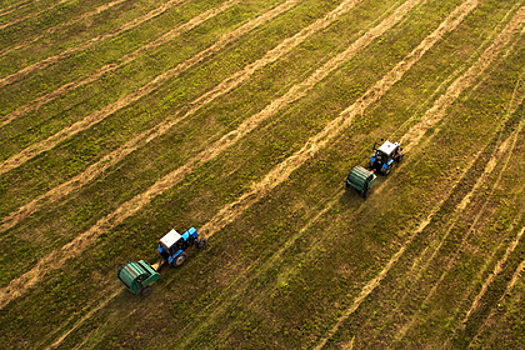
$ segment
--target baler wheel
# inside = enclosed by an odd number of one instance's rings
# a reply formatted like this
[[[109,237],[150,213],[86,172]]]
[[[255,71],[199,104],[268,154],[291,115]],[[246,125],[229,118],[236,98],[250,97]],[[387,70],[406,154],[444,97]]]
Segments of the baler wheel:
[[[146,297],[150,295],[152,291],[152,290],[151,286],[147,286],[143,288],[140,293],[143,297]]]

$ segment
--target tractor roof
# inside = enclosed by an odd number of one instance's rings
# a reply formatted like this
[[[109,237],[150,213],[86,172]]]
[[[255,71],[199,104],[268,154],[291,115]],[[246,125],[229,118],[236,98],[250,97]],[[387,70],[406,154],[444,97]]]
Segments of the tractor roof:
[[[378,150],[387,155],[390,156],[392,153],[399,145],[396,141],[396,143],[391,143],[390,141],[386,141]]]
[[[169,249],[170,248],[178,241],[183,237],[174,229],[170,230],[165,236],[160,239],[160,243],[164,244],[165,247]]]

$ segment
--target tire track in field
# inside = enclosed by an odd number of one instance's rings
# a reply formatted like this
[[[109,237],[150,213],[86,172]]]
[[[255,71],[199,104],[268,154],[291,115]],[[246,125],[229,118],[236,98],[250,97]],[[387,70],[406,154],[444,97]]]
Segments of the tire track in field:
[[[471,306],[462,322],[461,328],[464,329],[472,314],[479,308],[479,304],[481,300],[494,280],[503,270],[503,268],[509,257],[511,253],[512,254],[519,243],[525,231],[525,226],[518,234],[507,248],[504,255],[496,264],[492,273],[488,277],[483,284],[480,292],[475,298]]]
[[[30,65],[10,75],[0,79],[0,88],[17,81],[23,77],[37,70],[46,68],[50,65],[55,63],[62,59],[66,58],[73,54],[84,50],[98,43],[132,29],[170,9],[173,6],[185,0],[169,0],[169,1],[155,9],[123,25],[117,29],[109,33],[100,35],[90,39],[86,42],[84,44],[69,48],[61,53],[46,58],[40,61]],[[70,0],[63,0],[64,2]]]
[[[89,167],[85,171],[35,199],[4,218],[0,227],[0,232],[7,230],[32,214],[44,204],[58,200],[72,191],[80,188],[94,179],[110,167],[118,163],[137,148],[166,133],[175,125],[215,99],[227,93],[248,79],[255,71],[276,60],[292,50],[314,33],[326,28],[343,14],[351,10],[361,0],[345,0],[335,9],[323,18],[318,20],[292,37],[285,40],[260,59],[226,79],[202,97],[189,104],[193,107],[182,117],[177,118],[175,113],[154,127],[142,133]],[[232,131],[183,166],[184,170],[180,171],[186,176],[188,172],[194,170],[203,163],[203,159],[211,160],[218,156],[224,149],[231,146],[242,137],[250,132],[262,122],[292,102],[302,97],[319,81],[336,68],[345,60],[349,59],[370,42],[373,37],[367,35],[366,40],[359,39],[346,50],[331,60],[302,83],[294,85],[284,96],[273,101],[262,111],[242,123],[236,130]]]
[[[450,197],[458,185],[464,178],[467,175],[471,168],[482,153],[480,150],[463,171],[459,178],[447,192],[445,196],[438,202],[427,216],[418,226],[415,231],[411,233],[409,237],[389,261],[376,277],[369,281],[362,289],[360,294],[354,301],[351,307],[346,310],[333,327],[314,349],[316,350],[321,350],[329,339],[333,337],[344,321],[345,321],[358,309],[361,304],[380,284],[394,265],[400,258],[415,238],[431,223],[432,219],[440,210],[443,205]],[[382,190],[389,179],[387,179],[376,191]]]
[[[445,106],[449,107],[454,101],[453,97],[457,98],[468,86],[474,82],[477,76],[481,75],[496,56],[510,41],[513,35],[521,26],[525,20],[525,6],[522,6],[489,48],[487,48],[480,58],[467,72],[457,79],[448,88],[446,93],[436,101],[434,105],[421,119],[421,123],[413,126],[403,137],[401,143],[408,142],[409,146],[404,148],[409,150],[420,142],[424,133],[443,118],[446,110]],[[325,338],[319,344],[315,349],[321,349],[326,343],[335,333],[341,325],[360,305],[381,282],[394,264],[401,256],[417,235],[430,223],[431,219],[439,210],[444,202],[452,193],[452,191],[466,174],[464,171],[459,180],[448,193],[443,201],[440,202],[403,245],[399,251],[395,254],[379,274],[376,278],[372,279],[362,290],[360,296],[356,298],[352,306],[345,312]],[[468,170],[480,156],[482,152],[478,152],[467,169]],[[388,180],[382,184],[381,189]]]
[[[522,277],[522,274],[525,270],[525,258],[518,266],[513,275],[504,293],[499,300],[499,304],[504,302],[506,296],[510,295],[517,283]],[[472,348],[476,342],[479,342],[479,338],[484,330],[489,326],[489,322],[494,315],[496,314],[497,310],[492,310],[491,312],[484,322],[480,327],[476,335],[475,335],[467,348]],[[525,229],[524,227],[520,233]]]
[[[3,117],[0,123],[0,128],[21,116],[35,110],[68,92],[95,81],[105,74],[113,71],[133,61],[147,52],[152,50],[168,42],[184,32],[189,31],[206,21],[212,18],[239,3],[242,0],[228,0],[217,8],[208,10],[186,22],[178,27],[171,30],[155,40],[120,58],[119,63],[105,65],[88,75],[88,77],[82,80],[65,84],[53,91],[36,99],[31,103],[19,108]]]
[[[464,328],[470,317],[479,307],[479,303],[496,277],[503,271],[503,267],[511,254],[517,246],[524,232],[523,228],[508,247],[502,259],[497,262],[493,272],[487,278],[483,284],[481,290],[475,298],[471,306],[462,322],[462,328]],[[525,120],[522,120],[517,129],[513,133],[512,137],[514,138],[510,150],[506,149],[503,149],[504,152],[508,152],[504,166],[500,173],[497,181],[491,190],[489,197],[490,198],[498,185],[506,168],[508,167],[512,153],[515,148],[519,134],[522,131],[525,124]],[[521,211],[520,217],[524,214]]]
[[[507,153],[507,158],[502,169],[500,171],[497,179],[491,190],[489,195],[481,209],[476,214],[476,216],[460,246],[449,260],[446,268],[421,305],[419,310],[414,314],[409,322],[403,327],[399,331],[396,336],[396,341],[400,341],[417,320],[423,306],[428,303],[431,297],[436,293],[439,286],[453,266],[456,257],[479,221],[483,217],[488,201],[492,196],[510,160],[510,155],[515,146],[518,133],[523,129],[523,123],[520,123],[518,130],[501,143],[499,149],[493,155],[487,164],[483,173],[469,192],[456,207],[454,216],[450,221],[447,229],[444,235],[437,238],[438,243],[431,255],[415,276],[417,281],[426,270],[439,251],[453,229],[461,215],[470,203],[472,196],[481,188],[495,168],[498,159],[503,159]],[[523,24],[525,13],[525,5],[516,14],[513,19],[509,23],[506,28],[500,33],[500,37],[505,37],[510,41],[510,37],[505,33],[505,29],[513,31]],[[512,114],[514,114],[525,98],[524,94],[514,106],[515,96],[511,98],[509,109],[497,130],[500,130]],[[505,45],[504,43],[499,50],[493,53],[494,58]],[[426,250],[420,255],[419,260],[422,260]],[[509,142],[512,142],[512,144],[509,151]],[[491,51],[491,46],[485,52]],[[494,43],[498,42],[497,38]]]
[[[439,238],[439,242],[431,256],[425,263],[424,267],[418,274],[418,278],[428,267],[439,251],[461,215],[471,200],[473,196],[486,182],[495,168],[498,159],[503,158],[505,154],[510,156],[517,140],[517,133],[514,133],[501,143],[498,151],[494,153],[487,164],[483,174],[482,174],[473,187],[456,207],[454,218],[451,221],[444,236]],[[395,337],[395,342],[402,340],[408,331],[415,323],[418,319],[424,307],[436,293],[438,288],[448,273],[453,267],[457,257],[460,253],[468,238],[483,215],[486,209],[486,205],[497,187],[511,157],[507,157],[504,167],[500,172],[497,180],[483,206],[477,213],[475,218],[459,247],[455,251],[447,260],[447,264],[443,272],[438,280],[427,295],[417,311],[413,315],[410,320],[399,330]],[[516,138],[509,151],[509,141],[516,136]],[[499,132],[503,126],[505,121],[503,121],[495,132]],[[501,272],[496,265],[495,271]],[[479,158],[480,152],[475,159]]]
[[[490,199],[499,183],[504,172],[507,167],[510,160],[509,156],[514,148],[517,141],[517,134],[513,133],[514,135],[503,141],[497,151],[488,162],[484,172],[476,182],[473,187],[457,206],[453,217],[449,222],[448,228],[445,234],[439,239],[440,241],[432,254],[421,268],[418,267],[419,262],[413,266],[412,270],[417,268],[419,269],[419,270],[415,278],[416,282],[426,270],[445,241],[459,218],[470,203],[472,195],[484,185],[495,168],[498,160],[505,158],[505,154],[507,154],[507,159],[502,170],[501,169],[496,183],[493,185],[487,201]],[[502,123],[507,122],[511,115],[515,113],[517,109],[525,99],[525,94],[520,99],[516,99],[516,92],[521,80],[518,80],[514,90],[513,95],[509,103],[509,107]],[[486,202],[478,213],[476,218],[471,226],[474,226],[480,218],[485,210]],[[516,137],[509,151],[509,140],[512,140],[512,137]],[[418,261],[422,261],[425,251],[419,256]],[[524,126],[520,124],[518,128],[520,130]],[[513,103],[517,101],[517,105]]]
[[[0,57],[5,55],[11,52],[22,48],[29,45],[42,38],[46,35],[53,33],[58,30],[66,26],[72,25],[83,20],[87,19],[92,16],[100,13],[127,0],[115,0],[115,1],[102,5],[98,7],[94,10],[83,14],[74,19],[69,20],[68,22],[57,25],[46,29],[45,34],[41,34],[30,40],[19,44],[12,48],[7,49],[0,51]]]
[[[300,230],[282,244],[281,248],[259,265],[260,258],[251,264],[243,271],[243,275],[245,275],[257,267],[257,272],[250,279],[245,281],[243,286],[238,286],[235,290],[234,296],[226,295],[226,292],[239,280],[237,279],[221,292],[221,297],[223,303],[229,300],[236,300],[241,294],[245,293],[250,286],[249,283],[265,273],[277,263],[281,261],[282,254],[291,246],[313,225],[339,201],[338,190],[328,197],[332,198],[320,211],[311,210],[311,213],[315,213]],[[180,331],[187,336],[184,341],[179,347],[186,348],[198,335],[201,330],[212,324],[223,315],[224,310],[214,309],[213,313],[207,315],[205,320],[196,327],[190,324]],[[217,298],[207,306],[196,318],[203,318],[204,312],[215,306],[221,302],[220,298]],[[287,275],[282,278],[287,281]],[[192,333],[188,334],[191,329]]]
[[[448,88],[446,93],[440,97],[434,107],[423,116],[418,128],[413,128],[410,132],[404,135],[400,142],[401,144],[410,143],[404,147],[410,151],[411,147],[410,142],[417,143],[428,129],[436,124],[443,116],[445,111],[462,92],[473,83],[475,79],[483,73],[493,61],[498,53],[509,43],[513,35],[518,31],[525,21],[525,6],[519,9],[509,23],[495,40],[491,46],[485,50],[478,61],[462,76],[458,79]]]
[[[363,110],[382,96],[397,81],[402,78],[402,68],[406,72],[411,66],[447,32],[455,29],[462,21],[477,5],[478,1],[467,1],[462,4],[431,34],[427,38],[390,72],[379,82],[370,89],[355,103],[350,107],[341,113],[341,115],[350,110],[356,111],[353,106],[359,105]],[[206,236],[208,238],[239,216],[243,211],[263,197],[271,190],[287,178],[293,169],[289,173],[283,172],[285,178],[277,176],[273,177],[271,175],[284,164],[306,148],[303,148],[272,170],[263,181],[253,186],[253,190],[243,196],[238,200],[232,204],[228,205],[213,219],[201,228],[202,232],[209,232]],[[333,200],[316,216],[312,220],[307,226],[314,223],[320,216],[330,209],[337,200]],[[331,129],[329,124],[324,130],[312,138],[307,145],[325,131]],[[384,276],[380,274],[380,278],[373,279],[378,283]],[[377,91],[373,88],[380,87],[379,86],[387,89]],[[339,132],[347,125],[343,122]],[[316,152],[314,151],[306,157],[309,158]],[[395,81],[386,82],[387,77]],[[414,61],[410,61],[414,56],[418,58]],[[430,223],[430,219],[423,225],[425,226]],[[337,137],[338,131],[331,136]],[[290,167],[300,166],[296,163]],[[213,318],[220,317],[214,313]],[[375,98],[367,99],[368,96],[372,96]],[[318,349],[325,345],[322,343]],[[249,203],[242,203],[243,200]],[[389,271],[385,270],[384,275]],[[436,214],[431,214],[430,218]],[[390,262],[393,265],[395,261]],[[403,253],[401,252],[397,258]]]
[[[75,330],[94,314],[108,305],[109,302],[121,293],[121,289],[116,291],[113,291],[113,293],[101,303],[96,307],[92,309],[85,315],[70,329],[65,333],[51,345],[45,348],[47,350],[52,349],[56,349],[67,337],[71,333]]]
[[[19,153],[9,158],[0,164],[0,175],[22,164],[28,160],[54,147],[59,143],[76,134],[83,131],[100,122],[110,115],[125,107],[150,93],[159,87],[169,79],[179,74],[192,67],[205,58],[218,51],[241,36],[248,33],[255,28],[290,9],[301,0],[288,0],[273,9],[250,21],[229,33],[224,35],[213,45],[158,76],[134,92],[129,94],[93,113],[87,117],[60,131],[47,139],[36,143],[30,146]],[[200,99],[196,100],[198,104],[207,94]]]
[[[26,20],[30,18],[36,17],[44,12],[49,11],[55,8],[64,3],[68,2],[70,0],[61,0],[61,1],[55,4],[50,7],[31,14],[24,17],[19,18],[7,23],[0,25],[0,30]]]

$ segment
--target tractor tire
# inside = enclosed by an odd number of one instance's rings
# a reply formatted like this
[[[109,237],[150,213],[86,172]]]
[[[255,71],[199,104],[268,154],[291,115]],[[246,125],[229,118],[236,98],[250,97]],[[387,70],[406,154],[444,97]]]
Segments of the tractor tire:
[[[385,176],[389,174],[392,168],[392,165],[391,165],[389,166],[388,166],[386,170],[385,169],[384,174]]]
[[[187,256],[187,253],[185,252],[183,252],[173,260],[172,265],[174,267],[178,267],[182,265],[186,260]]]
[[[199,239],[196,241],[196,245],[198,249],[201,249],[205,247],[206,243],[207,243],[205,238],[201,238],[203,239]]]
[[[143,288],[140,293],[142,295],[140,296],[146,297],[150,295],[152,291],[152,287],[151,286],[147,286]]]

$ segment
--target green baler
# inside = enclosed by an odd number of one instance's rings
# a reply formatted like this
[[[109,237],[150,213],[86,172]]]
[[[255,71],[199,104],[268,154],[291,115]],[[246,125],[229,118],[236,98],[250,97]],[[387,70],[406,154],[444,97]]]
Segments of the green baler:
[[[118,278],[129,288],[132,293],[146,296],[151,293],[151,285],[158,280],[161,276],[154,267],[151,266],[143,260],[137,261],[132,261],[125,264],[118,272]]]
[[[345,181],[346,187],[348,188],[352,187],[365,198],[367,197],[373,184],[375,183],[377,178],[375,174],[365,169],[360,166],[355,166],[351,171],[347,177]]]

